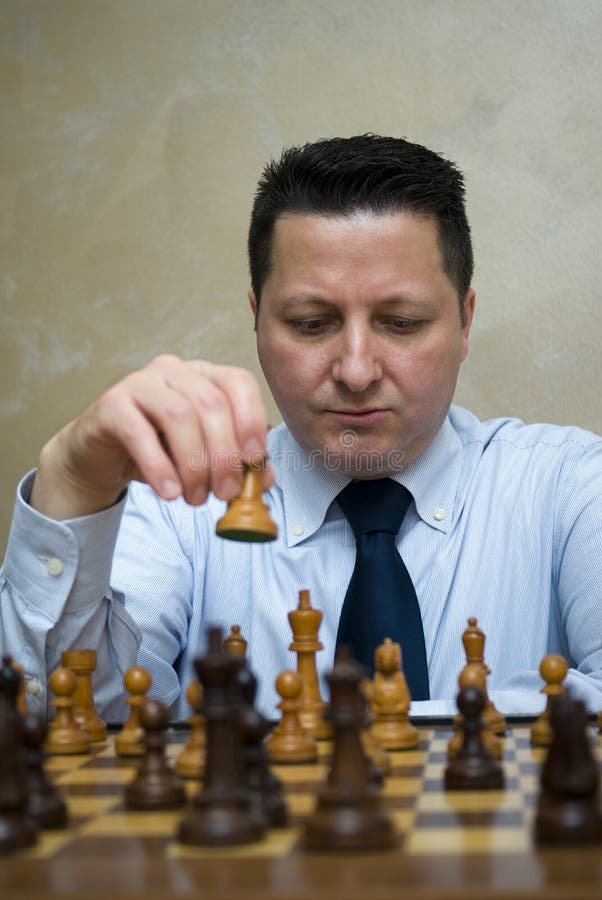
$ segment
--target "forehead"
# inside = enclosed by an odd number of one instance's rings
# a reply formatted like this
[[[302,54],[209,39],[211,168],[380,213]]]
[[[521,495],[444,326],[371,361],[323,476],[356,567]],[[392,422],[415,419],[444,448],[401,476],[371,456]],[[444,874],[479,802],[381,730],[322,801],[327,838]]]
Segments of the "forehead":
[[[276,222],[272,249],[271,270],[268,280],[275,282],[292,279],[316,277],[328,279],[351,277],[364,279],[399,278],[417,280],[445,278],[437,224],[435,218],[401,213],[378,215],[363,211],[346,216],[309,215],[297,213],[281,215]]]

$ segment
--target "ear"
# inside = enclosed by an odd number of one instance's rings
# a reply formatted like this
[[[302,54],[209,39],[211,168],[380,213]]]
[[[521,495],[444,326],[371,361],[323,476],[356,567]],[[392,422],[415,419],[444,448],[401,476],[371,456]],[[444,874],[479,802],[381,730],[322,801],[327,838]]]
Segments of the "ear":
[[[462,362],[468,354],[468,340],[473,320],[476,301],[476,294],[475,290],[471,288],[466,295],[464,303],[464,324],[462,325],[463,343]]]
[[[251,288],[248,293],[248,297],[251,309],[254,316],[256,317],[257,315],[258,304],[254,293]]]

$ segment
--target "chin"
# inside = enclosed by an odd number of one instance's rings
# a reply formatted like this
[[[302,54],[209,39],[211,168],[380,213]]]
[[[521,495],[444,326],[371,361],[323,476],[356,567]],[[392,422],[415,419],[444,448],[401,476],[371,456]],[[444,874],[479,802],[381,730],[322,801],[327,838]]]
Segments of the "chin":
[[[340,472],[351,477],[370,478],[386,477],[405,468],[405,453],[402,449],[384,450],[373,448],[360,449],[357,445],[357,437],[349,432],[348,443],[345,447],[345,432],[340,440],[332,444],[327,443],[318,450],[314,449],[311,455],[327,470]]]

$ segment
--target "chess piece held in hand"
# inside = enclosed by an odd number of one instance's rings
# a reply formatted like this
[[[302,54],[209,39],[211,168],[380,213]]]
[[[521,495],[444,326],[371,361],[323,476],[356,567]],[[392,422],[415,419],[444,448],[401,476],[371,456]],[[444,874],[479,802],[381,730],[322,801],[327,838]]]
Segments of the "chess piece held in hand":
[[[268,506],[262,499],[262,487],[261,474],[265,464],[265,459],[260,462],[246,463],[244,472],[241,493],[231,501],[225,513],[216,524],[216,534],[223,538],[243,542],[267,542],[275,540],[278,534],[278,528],[270,515]]]

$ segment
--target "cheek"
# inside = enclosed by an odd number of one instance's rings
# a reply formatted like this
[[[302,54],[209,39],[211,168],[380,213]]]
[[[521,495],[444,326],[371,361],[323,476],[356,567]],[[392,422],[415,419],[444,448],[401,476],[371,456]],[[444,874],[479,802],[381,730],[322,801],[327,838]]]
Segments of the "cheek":
[[[409,393],[415,395],[418,401],[422,397],[427,403],[430,396],[440,395],[444,398],[448,397],[453,391],[461,360],[462,345],[460,340],[457,347],[450,347],[449,339],[426,347],[415,353],[402,368],[402,381],[407,387]]]

